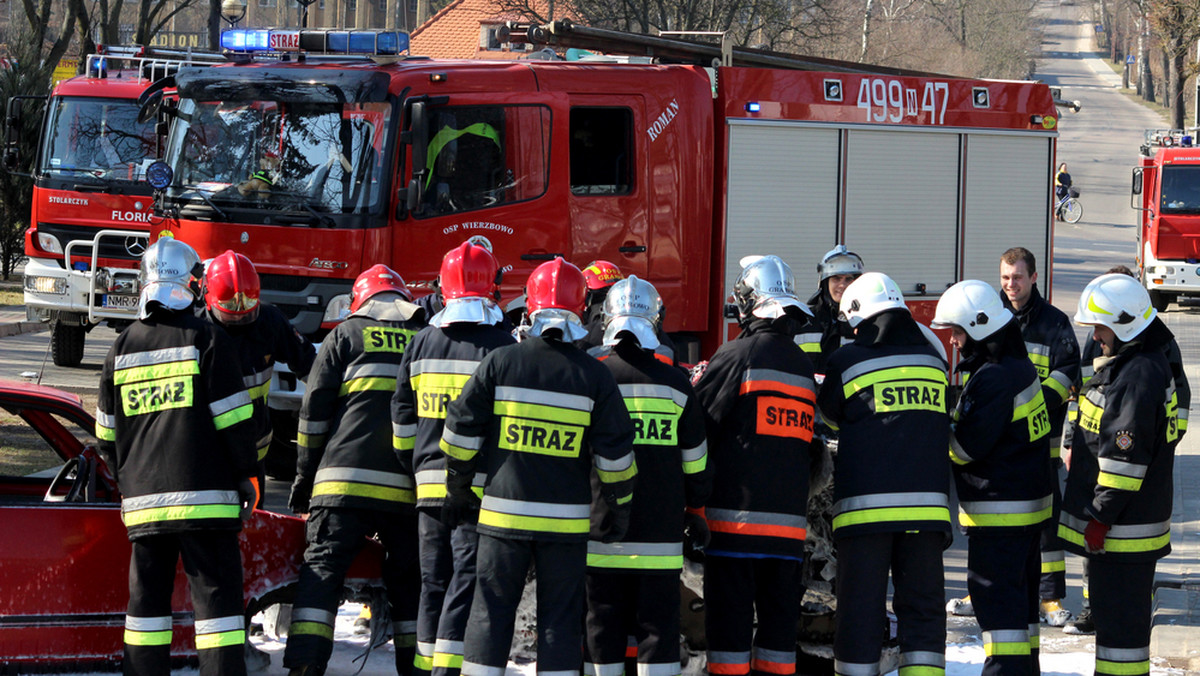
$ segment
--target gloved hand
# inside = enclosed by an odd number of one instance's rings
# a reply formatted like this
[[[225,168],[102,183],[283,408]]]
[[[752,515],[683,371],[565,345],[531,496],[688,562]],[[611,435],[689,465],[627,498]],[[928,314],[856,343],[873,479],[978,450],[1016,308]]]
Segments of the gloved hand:
[[[1106,536],[1111,527],[1093,518],[1089,522],[1086,527],[1084,533],[1086,549],[1088,553],[1103,553],[1105,550],[1104,545]]]
[[[711,534],[705,518],[698,513],[687,511],[684,517],[684,552],[702,552],[708,545],[711,539]]]
[[[304,477],[298,474],[293,483],[288,503],[288,507],[297,515],[307,514],[310,510],[311,495],[313,487],[312,481],[309,477]]]
[[[611,506],[605,519],[605,525],[601,539],[602,542],[607,543],[619,542],[624,539],[629,527],[630,522],[631,510],[627,504],[623,506]]]
[[[248,520],[252,514],[254,509],[258,502],[259,495],[257,481],[251,478],[244,478],[239,481],[237,489],[240,503],[240,517],[242,521]]]
[[[473,524],[477,522],[480,502],[474,492],[469,489],[465,491],[460,490],[448,491],[446,500],[443,504],[440,521],[446,526],[452,529],[463,524]]]

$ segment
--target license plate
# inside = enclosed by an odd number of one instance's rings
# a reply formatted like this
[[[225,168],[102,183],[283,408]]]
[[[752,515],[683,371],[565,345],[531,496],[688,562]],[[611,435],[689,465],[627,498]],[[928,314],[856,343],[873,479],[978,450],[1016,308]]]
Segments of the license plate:
[[[135,310],[138,306],[139,296],[107,294],[103,296],[103,307],[107,308]]]

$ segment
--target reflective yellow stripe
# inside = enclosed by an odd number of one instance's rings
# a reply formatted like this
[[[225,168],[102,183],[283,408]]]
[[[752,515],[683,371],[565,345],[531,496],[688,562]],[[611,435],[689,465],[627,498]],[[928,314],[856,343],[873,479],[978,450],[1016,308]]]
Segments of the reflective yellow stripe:
[[[225,429],[233,425],[251,418],[253,413],[253,408],[252,404],[246,404],[216,416],[212,419],[217,430]]]
[[[1134,676],[1149,673],[1150,668],[1150,664],[1149,660],[1134,662],[1114,662],[1100,659],[1096,659],[1095,664],[1095,672],[1098,674],[1111,674],[1115,676]]]
[[[323,481],[315,484],[312,491],[312,497],[327,495],[341,495],[368,498],[392,502],[412,503],[416,500],[414,490],[345,481]]]
[[[500,420],[500,437],[497,444],[499,448],[512,451],[541,454],[559,457],[574,458],[579,456],[583,445],[582,440],[586,428],[578,425],[556,423],[519,417],[503,416]]]
[[[1101,471],[1098,476],[1097,483],[1101,486],[1122,490],[1133,491],[1138,491],[1142,487],[1143,479],[1124,476]]]
[[[631,479],[637,474],[637,468],[635,460],[626,469],[618,471],[610,471],[597,468],[597,475],[601,482],[606,483],[614,483]]]
[[[1106,538],[1104,545],[1105,551],[1111,553],[1137,553],[1155,551],[1168,545],[1170,540],[1170,532],[1148,538],[1124,538],[1120,539]],[[1084,534],[1070,528],[1064,524],[1060,524],[1058,530],[1058,538],[1081,547],[1086,547]]]
[[[270,449],[270,445],[266,445],[261,447],[257,450],[257,458],[260,462],[264,460],[268,454]]]
[[[1029,641],[1023,642],[985,642],[984,647],[986,656],[1026,655],[1031,655],[1031,647]]]
[[[946,384],[946,373],[936,368],[921,366],[908,366],[882,369],[854,378],[843,386],[844,397],[848,398],[860,391],[879,383],[897,380],[916,380],[929,381],[935,384]]]
[[[317,622],[306,622],[294,622],[290,625],[289,634],[294,636],[301,635],[310,635],[324,638],[332,641],[334,632],[332,626]]]
[[[1043,561],[1041,564],[1041,573],[1045,574],[1065,571],[1065,561],[1060,560],[1058,561]]]
[[[684,461],[682,464],[684,473],[689,475],[704,471],[707,465],[707,454],[696,461]]]
[[[413,666],[417,669],[427,671],[431,671],[434,665],[433,657],[429,656],[423,656],[418,653],[414,657]]]
[[[413,450],[415,447],[415,437],[405,437],[393,436],[393,450],[404,451]]]
[[[199,363],[189,360],[122,369],[116,370],[113,375],[114,384],[117,385],[148,380],[194,375],[199,374]]]
[[[307,434],[301,432],[297,434],[297,446],[305,448],[316,448],[324,445],[326,440],[326,434]]]
[[[1046,505],[1045,507],[1033,512],[1003,513],[979,513],[971,514],[960,510],[959,517],[960,525],[966,527],[1019,527],[1035,525],[1049,519],[1052,513],[1052,505]]]
[[[1048,387],[1055,392],[1064,400],[1069,396],[1069,390],[1065,387],[1056,379],[1052,377],[1047,377],[1042,380],[1042,387]]]
[[[508,416],[536,420],[553,421],[558,423],[589,426],[591,418],[590,412],[576,409],[566,408],[551,405],[499,400],[494,402],[494,414],[502,416]],[[550,392],[546,396],[553,396]]]
[[[432,667],[444,668],[461,669],[463,660],[463,656],[446,653],[435,652],[432,662]]]
[[[651,570],[662,570],[681,569],[683,565],[683,555],[667,556],[594,554],[590,552],[587,556],[587,563],[588,567]]]
[[[200,634],[196,635],[195,640],[197,650],[217,648],[227,646],[240,646],[245,643],[246,639],[244,630],[233,630],[229,631],[206,634]]]
[[[394,392],[396,388],[396,378],[380,377],[365,377],[351,380],[343,383],[340,388],[339,395],[343,396],[353,393],[369,391],[379,391]]]
[[[172,630],[158,631],[152,631],[148,632],[125,629],[123,641],[126,645],[145,646],[170,645],[172,640]]]
[[[471,378],[470,374],[443,373],[424,373],[413,375],[410,379],[410,383],[417,397],[417,416],[421,418],[434,419],[445,419],[448,404],[456,400],[467,382]]]
[[[106,441],[115,441],[115,429],[102,426],[98,421],[95,426],[95,435],[99,440]]]
[[[479,525],[500,528],[538,532],[575,534],[586,534],[589,530],[589,518],[570,518],[562,519],[506,514],[481,508],[479,519]]]
[[[839,514],[834,517],[832,526],[835,531],[840,528],[871,523],[905,522],[912,521],[929,521],[950,522],[949,508],[945,507],[896,507],[894,508],[878,508],[857,510]]]
[[[632,499],[632,493],[631,493],[617,499],[616,501],[618,505],[623,505],[629,503]]]
[[[1100,420],[1105,410],[1098,406],[1085,397],[1079,398],[1079,425],[1088,432],[1095,433],[1099,433],[1100,425]]]
[[[465,448],[447,443],[444,438],[439,441],[439,449],[449,457],[465,462],[470,460],[476,456],[478,452],[477,450]]]
[[[416,491],[417,500],[444,499],[448,494],[445,484],[427,484],[418,484]],[[472,486],[471,489],[478,497],[482,498],[483,492],[483,488],[478,486]]]
[[[1047,435],[1050,430],[1050,422],[1043,395],[1040,382],[1032,384],[1036,389],[1026,402],[1014,406],[1012,418],[1012,422],[1017,422],[1023,419],[1027,420],[1028,431],[1030,440],[1035,441]],[[1026,393],[1022,392],[1018,397],[1018,401]]]
[[[901,666],[899,669],[899,676],[944,676],[945,672],[944,668],[929,666],[915,666]]]
[[[124,524],[128,527],[154,522],[196,519],[239,518],[241,509],[236,505],[179,505],[167,507],[151,508],[128,512],[123,515]]]
[[[248,388],[247,392],[250,397],[255,400],[262,399],[266,399],[269,393],[270,387],[270,381]]]

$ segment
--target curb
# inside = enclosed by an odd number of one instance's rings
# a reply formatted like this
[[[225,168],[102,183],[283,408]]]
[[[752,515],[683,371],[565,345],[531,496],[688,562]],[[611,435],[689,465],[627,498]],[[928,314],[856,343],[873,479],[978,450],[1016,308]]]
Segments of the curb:
[[[0,338],[8,337],[22,334],[46,331],[49,329],[48,324],[38,321],[16,321],[18,322],[0,323]]]
[[[1185,669],[1190,673],[1200,673],[1200,636],[1195,623],[1200,611],[1200,587],[1177,588],[1157,585],[1155,595],[1150,642],[1150,654],[1167,658],[1172,667]]]

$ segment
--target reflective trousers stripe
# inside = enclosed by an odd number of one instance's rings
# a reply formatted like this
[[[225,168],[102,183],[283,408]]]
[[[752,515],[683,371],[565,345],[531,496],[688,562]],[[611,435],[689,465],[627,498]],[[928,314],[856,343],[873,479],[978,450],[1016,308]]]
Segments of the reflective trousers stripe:
[[[152,617],[140,617],[127,615],[125,620],[124,643],[128,645],[145,646],[170,645],[172,638],[172,619],[171,615]]]
[[[1031,651],[1028,630],[995,630],[983,632],[984,651],[986,656],[1023,655],[1030,655]]]
[[[1053,497],[1049,495],[1041,499],[1016,501],[976,501],[960,502],[959,523],[965,527],[1016,527],[1036,525],[1050,518],[1053,510]]]

